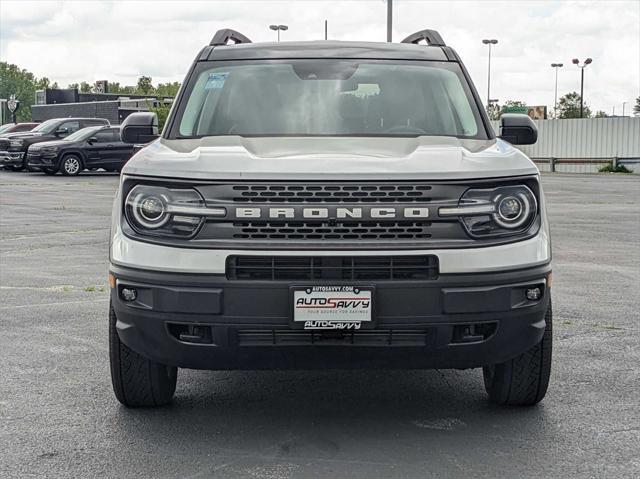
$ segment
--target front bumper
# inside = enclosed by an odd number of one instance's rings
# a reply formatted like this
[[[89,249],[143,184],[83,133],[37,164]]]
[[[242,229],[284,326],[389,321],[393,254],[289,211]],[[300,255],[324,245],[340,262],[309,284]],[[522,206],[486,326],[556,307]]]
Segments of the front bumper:
[[[550,264],[509,271],[463,274],[440,274],[437,280],[415,281],[373,281],[375,328],[351,332],[312,333],[290,328],[291,301],[290,288],[294,283],[285,281],[237,281],[220,274],[191,274],[144,271],[113,265],[110,270],[116,281],[111,293],[112,304],[118,319],[116,325],[120,338],[127,346],[148,358],[164,364],[197,369],[220,369],[429,368],[471,368],[505,361],[525,351],[540,341],[545,329],[544,315],[550,300],[550,290],[547,285]],[[525,300],[524,289],[538,285],[543,291],[541,299],[536,302]],[[126,302],[120,298],[122,287],[134,287],[138,294],[136,301]],[[342,281],[305,282],[304,286],[316,284],[347,284]]]
[[[0,164],[4,166],[23,166],[24,164],[25,153],[21,151],[0,151]]]
[[[57,153],[51,153],[33,152],[29,151],[26,156],[26,164],[28,168],[34,170],[49,169],[58,170],[58,157]]]

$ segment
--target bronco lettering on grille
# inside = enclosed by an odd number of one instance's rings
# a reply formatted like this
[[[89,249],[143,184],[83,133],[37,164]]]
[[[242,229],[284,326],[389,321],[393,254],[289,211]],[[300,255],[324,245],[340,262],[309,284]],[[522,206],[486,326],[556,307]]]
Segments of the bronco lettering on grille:
[[[412,206],[406,207],[339,207],[335,206],[321,207],[255,207],[235,207],[235,217],[239,219],[257,219],[261,218],[278,219],[374,219],[401,218],[420,219],[429,218],[429,207],[416,207]]]

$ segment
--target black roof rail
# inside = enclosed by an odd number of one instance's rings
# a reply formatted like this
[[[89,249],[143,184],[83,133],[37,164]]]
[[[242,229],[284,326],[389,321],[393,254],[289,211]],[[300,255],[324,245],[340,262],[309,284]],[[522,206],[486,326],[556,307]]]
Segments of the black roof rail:
[[[407,43],[418,44],[420,41],[425,40],[429,46],[437,46],[442,47],[446,46],[442,38],[438,32],[434,30],[426,29],[412,34],[405,38],[401,43]]]
[[[252,43],[250,39],[244,35],[232,29],[221,29],[216,32],[209,45],[212,46],[221,46],[226,45],[232,40],[235,44],[248,43]]]

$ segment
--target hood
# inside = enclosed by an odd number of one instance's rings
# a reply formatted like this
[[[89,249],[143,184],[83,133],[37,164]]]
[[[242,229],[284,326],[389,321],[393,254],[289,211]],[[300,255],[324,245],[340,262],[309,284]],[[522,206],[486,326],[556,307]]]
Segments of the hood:
[[[28,132],[23,132],[7,133],[2,135],[3,138],[10,138],[8,139],[19,138],[38,137],[43,135],[43,133],[39,132],[32,132],[26,131]]]
[[[44,141],[36,143],[33,147],[35,149],[40,149],[48,147],[59,146],[59,147],[68,146],[74,143],[75,142],[71,142],[63,140],[52,140],[48,141]]]
[[[359,179],[467,179],[538,174],[536,166],[521,152],[502,140],[463,140],[451,137],[382,138],[370,137],[276,137],[247,138],[236,136],[221,136],[190,140],[157,140],[137,153],[124,168],[125,174],[192,179],[332,179],[336,180]]]

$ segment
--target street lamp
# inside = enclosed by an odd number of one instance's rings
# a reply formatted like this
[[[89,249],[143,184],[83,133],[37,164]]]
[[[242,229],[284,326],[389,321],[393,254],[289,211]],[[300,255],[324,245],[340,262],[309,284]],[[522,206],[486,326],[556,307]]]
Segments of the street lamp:
[[[268,27],[272,30],[277,31],[277,40],[279,43],[280,39],[280,31],[284,31],[288,30],[288,26],[286,25],[277,25],[273,24]]]
[[[489,46],[488,63],[488,75],[487,98],[487,107],[489,106],[490,102],[490,89],[491,67],[491,49],[492,45],[498,44],[498,40],[494,39],[484,39],[483,38],[482,43]]]
[[[554,107],[554,118],[557,119],[557,102],[558,80],[558,68],[559,68],[563,67],[563,63],[552,63],[550,67],[555,68],[555,86]]]
[[[587,58],[581,66],[580,61],[576,58],[572,59],[572,63],[579,67],[581,70],[581,82],[580,105],[580,118],[583,118],[583,96],[584,76],[584,70],[586,66],[593,62],[591,58]]]
[[[625,109],[627,103],[629,103],[625,101],[625,102],[622,103],[622,115],[624,118],[625,114]]]

